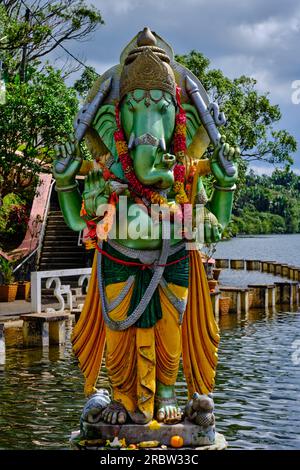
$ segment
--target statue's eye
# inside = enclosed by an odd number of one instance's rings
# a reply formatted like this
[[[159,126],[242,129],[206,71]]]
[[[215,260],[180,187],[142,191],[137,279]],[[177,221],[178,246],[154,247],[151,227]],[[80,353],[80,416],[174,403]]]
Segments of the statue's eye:
[[[128,100],[127,102],[128,108],[130,111],[134,111],[135,109],[133,104],[131,100]]]

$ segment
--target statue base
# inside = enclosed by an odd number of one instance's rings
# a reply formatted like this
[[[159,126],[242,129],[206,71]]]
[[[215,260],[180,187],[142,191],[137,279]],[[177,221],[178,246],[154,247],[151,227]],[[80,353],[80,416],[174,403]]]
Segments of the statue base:
[[[155,429],[151,429],[151,423],[145,425],[135,424],[114,425],[101,422],[96,424],[91,424],[86,422],[82,423],[82,427],[81,432],[73,433],[71,439],[72,445],[81,449],[85,447],[97,449],[103,448],[112,449],[110,445],[106,447],[109,440],[111,444],[116,437],[120,440],[125,439],[126,445],[134,444],[138,446],[141,442],[157,441],[156,447],[171,448],[170,443],[172,436],[181,436],[183,440],[183,448],[203,449],[212,449],[221,450],[227,448],[227,443],[223,435],[215,432],[214,427],[210,426],[207,430],[185,419],[183,422],[171,425],[165,424],[156,425]]]

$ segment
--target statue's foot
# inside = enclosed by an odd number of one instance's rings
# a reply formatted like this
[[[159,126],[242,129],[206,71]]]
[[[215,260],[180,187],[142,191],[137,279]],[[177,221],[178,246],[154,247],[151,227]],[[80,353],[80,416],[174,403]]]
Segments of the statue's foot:
[[[127,412],[123,405],[117,402],[111,402],[102,412],[101,416],[103,421],[109,424],[123,424],[126,422],[127,416]]]
[[[157,409],[156,416],[158,422],[162,422],[166,424],[175,424],[181,422],[182,418],[182,410],[178,406],[176,401],[165,401],[166,399],[162,400],[164,401],[159,400],[159,404]]]
[[[175,395],[174,386],[167,386],[157,381],[157,387],[155,399],[156,416],[157,422],[163,422],[166,424],[174,424],[179,423],[182,419],[183,412],[178,405],[177,400]]]
[[[146,424],[150,422],[153,418],[153,413],[142,412],[139,410],[137,410],[133,412],[128,412],[129,416],[134,423],[137,424]]]

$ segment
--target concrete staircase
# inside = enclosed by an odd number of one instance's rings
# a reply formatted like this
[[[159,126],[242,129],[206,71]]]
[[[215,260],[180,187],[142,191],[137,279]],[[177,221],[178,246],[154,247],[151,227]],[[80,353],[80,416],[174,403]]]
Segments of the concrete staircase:
[[[92,265],[93,252],[87,251],[83,245],[81,246],[78,245],[78,239],[79,233],[73,231],[66,225],[59,207],[56,191],[54,189],[51,196],[50,209],[48,214],[44,238],[39,263],[38,270],[43,271],[65,269],[74,269],[88,267]],[[42,302],[48,304],[56,303],[56,299],[52,296],[53,289],[46,289],[45,284],[45,280],[42,283]],[[66,284],[71,285],[71,288],[78,291],[78,278],[74,277],[66,278],[61,278],[62,284]]]
[[[39,271],[79,268],[86,267],[87,259],[87,254],[84,246],[78,246],[78,232],[74,232],[65,224],[62,213],[58,210],[51,210],[48,214],[46,229],[41,254],[39,266]]]

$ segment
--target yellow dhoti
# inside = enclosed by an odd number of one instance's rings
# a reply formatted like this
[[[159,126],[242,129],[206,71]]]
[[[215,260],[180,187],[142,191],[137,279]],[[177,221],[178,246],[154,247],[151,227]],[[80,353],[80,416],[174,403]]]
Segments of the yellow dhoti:
[[[166,385],[173,385],[176,381],[182,348],[181,341],[181,327],[178,321],[178,312],[159,286],[159,291],[163,317],[152,328],[141,328],[131,327],[124,331],[114,331],[106,327],[106,339],[107,343],[106,358],[106,366],[109,378],[113,391],[113,399],[123,404],[127,411],[132,412],[138,410],[147,415],[153,415],[156,379]],[[119,306],[110,313],[110,318],[115,321],[126,319],[133,287]],[[124,283],[110,284],[106,289],[108,301],[113,301],[124,287]],[[187,295],[187,288],[168,284],[169,289],[183,300]]]
[[[178,312],[165,294],[163,289],[159,286],[159,293],[162,310],[162,317],[152,328],[137,328],[133,326],[123,331],[114,331],[105,326],[102,315],[97,283],[96,254],[94,261],[90,283],[85,304],[79,320],[75,327],[72,339],[74,351],[86,379],[85,390],[86,395],[94,393],[106,342],[106,366],[113,393],[113,399],[122,403],[129,412],[139,410],[145,414],[153,415],[156,379],[166,385],[173,385],[176,381],[181,353],[182,353],[184,371],[190,396],[196,391],[200,393],[207,393],[213,390],[217,356],[217,349],[219,340],[218,329],[213,314],[207,281],[199,252],[193,250],[190,255],[189,289],[172,284],[167,285],[177,297],[183,299],[188,295],[188,300],[182,326],[180,326]],[[109,315],[112,320],[119,321],[126,318],[134,286],[132,286],[125,298]],[[117,283],[106,286],[106,294],[109,301],[115,300],[125,283]]]

